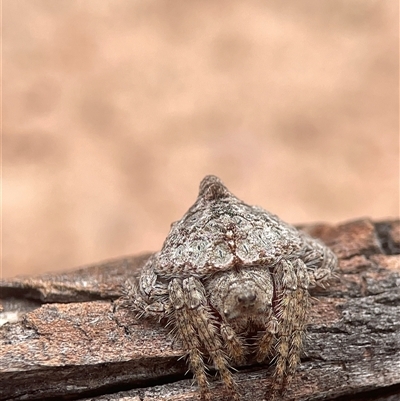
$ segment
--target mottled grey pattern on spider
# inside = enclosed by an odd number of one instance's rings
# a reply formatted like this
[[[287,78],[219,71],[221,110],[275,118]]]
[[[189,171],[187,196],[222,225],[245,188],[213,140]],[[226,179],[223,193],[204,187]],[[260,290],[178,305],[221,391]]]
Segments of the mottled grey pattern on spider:
[[[173,223],[161,251],[153,255],[144,266],[138,281],[128,288],[126,296],[121,299],[120,304],[130,308],[139,316],[145,318],[157,317],[160,321],[165,318],[173,333],[182,343],[188,354],[188,362],[200,388],[202,399],[212,400],[206,373],[205,353],[221,377],[227,392],[238,401],[240,392],[230,368],[231,363],[239,365],[244,362],[248,354],[253,353],[259,363],[276,356],[276,364],[272,387],[266,391],[266,399],[274,399],[288,386],[300,361],[304,333],[310,305],[308,287],[326,283],[337,265],[337,259],[334,253],[321,242],[308,236],[260,207],[247,205],[232,194],[216,176],[206,176],[201,183],[197,200],[180,221]],[[249,341],[257,344],[250,347]]]

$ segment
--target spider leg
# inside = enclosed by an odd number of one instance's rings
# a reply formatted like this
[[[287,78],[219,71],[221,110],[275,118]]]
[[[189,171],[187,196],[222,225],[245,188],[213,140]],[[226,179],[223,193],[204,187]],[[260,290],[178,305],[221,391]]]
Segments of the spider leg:
[[[165,311],[165,306],[162,302],[158,301],[151,301],[146,297],[142,295],[139,289],[138,283],[135,281],[129,281],[126,285],[123,295],[118,299],[114,303],[113,310],[116,311],[120,308],[124,308],[129,309],[135,313],[137,318],[146,317],[156,317],[161,318]]]
[[[191,332],[190,336],[195,335],[200,340],[200,344],[191,344],[193,348],[197,348],[196,353],[200,345],[204,346],[211,358],[216,369],[219,373],[224,384],[234,400],[239,400],[239,396],[237,390],[237,386],[229,369],[226,356],[222,349],[222,344],[214,322],[214,318],[208,306],[204,288],[201,282],[192,276],[183,280],[182,284],[176,279],[172,280],[171,285],[173,291],[178,292],[183,295],[183,307],[175,310],[175,314],[180,320],[179,324],[177,319],[177,325],[183,323],[183,327],[189,326],[193,330],[197,331],[198,334]],[[203,375],[205,376],[204,368],[204,364],[201,360],[202,366],[194,366],[191,360],[191,367],[192,366],[196,377],[203,392],[209,391],[207,382],[204,382]],[[182,327],[178,330],[182,337],[188,338],[189,334],[182,333]],[[175,297],[171,297],[171,302],[173,303]],[[175,304],[180,306],[179,302]]]
[[[124,290],[123,296],[114,302],[114,311],[121,307],[129,309],[136,313],[136,318],[141,318],[141,317],[162,319],[165,315],[169,313],[168,292],[166,286],[158,283],[156,283],[157,277],[153,270],[148,269],[144,269],[139,279],[128,280]]]
[[[243,342],[230,325],[224,322],[221,326],[221,335],[225,343],[228,354],[232,359],[235,363],[239,365],[245,361],[245,356],[243,350]]]
[[[276,334],[278,330],[278,321],[272,310],[269,315],[268,322],[266,325],[266,331],[260,339],[258,343],[256,359],[258,363],[262,363],[270,354],[273,346],[276,340]]]
[[[221,378],[230,394],[232,394],[234,400],[239,400],[239,395],[237,390],[237,386],[228,367],[228,362],[225,354],[222,349],[222,344],[216,329],[214,322],[214,318],[208,306],[204,287],[200,281],[192,276],[183,281],[183,287],[187,305],[190,309],[192,313],[189,314],[193,323],[197,329],[200,339],[210,356],[216,369],[219,373]]]
[[[303,339],[309,305],[309,295],[308,291],[309,279],[306,266],[302,260],[298,259],[292,262],[286,261],[282,261],[277,269],[277,284],[280,294],[280,300],[277,307],[279,323],[278,330],[277,361],[273,386],[273,396],[282,391],[291,381],[298,365],[300,361],[300,357],[303,346]]]
[[[224,308],[223,301],[229,292],[230,285],[240,279],[237,272],[233,271],[227,271],[223,275],[216,279],[215,278],[205,285],[207,289],[207,297],[211,306],[218,311],[221,320],[220,333],[227,353],[235,364],[239,365],[245,361],[243,333],[247,326],[247,318],[243,319],[228,320],[224,312]]]
[[[170,306],[168,300],[168,294],[167,285],[159,281],[155,269],[157,261],[156,258],[157,254],[153,254],[147,261],[143,267],[140,276],[127,281],[124,291],[123,296],[114,302],[114,311],[121,307],[129,309],[136,313],[137,318],[145,317],[146,318],[157,318],[160,320],[170,312]]]
[[[332,275],[335,268],[337,267],[338,261],[337,257],[331,249],[323,245],[320,241],[313,239],[306,239],[308,246],[303,259],[309,271],[310,283],[311,286],[319,286],[324,287],[324,285]]]
[[[188,352],[189,360],[189,365],[199,386],[201,395],[207,401],[211,400],[211,395],[205,370],[205,365],[200,350],[200,343],[197,333],[190,317],[190,312],[185,302],[183,289],[181,284],[178,279],[173,279],[169,285],[169,295],[171,304],[174,311],[172,318],[178,334],[185,348]]]
[[[292,262],[297,278],[297,288],[294,295],[296,300],[295,309],[296,313],[292,320],[292,332],[290,342],[290,346],[287,365],[287,369],[286,384],[288,385],[292,379],[299,363],[300,363],[300,358],[303,347],[303,342],[308,313],[310,305],[310,298],[308,290],[309,284],[309,278],[306,266],[302,260],[298,259]]]

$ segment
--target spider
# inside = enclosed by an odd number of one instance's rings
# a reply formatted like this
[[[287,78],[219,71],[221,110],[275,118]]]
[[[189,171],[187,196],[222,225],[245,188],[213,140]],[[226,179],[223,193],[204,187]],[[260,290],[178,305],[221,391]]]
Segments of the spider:
[[[276,216],[259,207],[247,205],[232,194],[216,176],[206,176],[201,182],[198,198],[182,219],[172,224],[171,229],[160,252],[153,255],[145,264],[137,282],[128,288],[124,301],[139,316],[145,318],[157,318],[172,327],[172,332],[182,343],[187,353],[189,366],[198,384],[202,400],[212,400],[207,375],[208,361],[219,374],[227,392],[235,401],[239,400],[240,392],[230,366],[243,364],[251,353],[258,363],[268,362],[274,356],[275,368],[272,384],[266,395],[266,399],[273,399],[289,385],[300,362],[304,335],[310,304],[309,287],[326,283],[337,265],[337,257],[328,247],[281,220]]]

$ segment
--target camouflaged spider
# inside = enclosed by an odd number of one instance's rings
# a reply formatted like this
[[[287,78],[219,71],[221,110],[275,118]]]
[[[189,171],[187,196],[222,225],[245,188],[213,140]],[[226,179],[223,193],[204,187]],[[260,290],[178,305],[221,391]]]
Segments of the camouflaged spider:
[[[146,263],[137,282],[128,291],[123,301],[141,317],[155,317],[162,321],[165,317],[187,352],[189,365],[199,385],[202,399],[211,400],[203,354],[205,353],[220,376],[228,392],[234,400],[239,400],[239,390],[229,366],[233,363],[239,365],[244,362],[247,355],[252,352],[259,363],[273,356],[277,359],[272,388],[265,397],[272,399],[289,384],[299,363],[303,345],[303,337],[309,309],[309,286],[322,284],[330,277],[337,264],[337,258],[329,248],[259,207],[247,205],[230,193],[216,176],[206,176],[201,183],[197,200],[180,221],[173,223],[161,251],[153,255]],[[250,338],[255,345],[251,348],[246,341]]]

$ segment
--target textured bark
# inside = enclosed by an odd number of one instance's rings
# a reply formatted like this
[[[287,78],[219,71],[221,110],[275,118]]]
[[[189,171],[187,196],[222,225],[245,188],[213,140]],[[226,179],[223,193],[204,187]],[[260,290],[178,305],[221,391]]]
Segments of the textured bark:
[[[32,278],[18,278],[0,281],[0,292],[3,308],[0,317],[4,324],[0,329],[0,400],[26,400],[59,398],[105,400],[187,400],[198,399],[198,393],[189,376],[184,376],[187,370],[180,345],[171,341],[167,330],[155,322],[137,321],[126,309],[113,310],[113,301],[120,296],[126,281],[134,278],[148,255],[123,258],[86,267],[64,274],[50,274]],[[400,398],[400,221],[374,223],[368,220],[359,220],[335,226],[321,224],[301,227],[306,231],[324,240],[339,255],[340,263],[337,276],[328,288],[314,290],[305,354],[298,372],[284,399],[309,400],[333,399],[341,396],[348,400],[361,394],[361,399],[394,401]],[[243,400],[262,399],[271,377],[272,367],[255,365],[240,368],[235,375],[242,389]],[[222,389],[218,380],[212,380],[214,400],[222,399]]]

